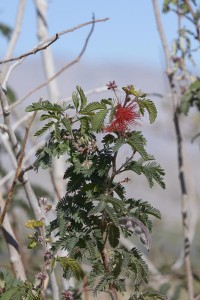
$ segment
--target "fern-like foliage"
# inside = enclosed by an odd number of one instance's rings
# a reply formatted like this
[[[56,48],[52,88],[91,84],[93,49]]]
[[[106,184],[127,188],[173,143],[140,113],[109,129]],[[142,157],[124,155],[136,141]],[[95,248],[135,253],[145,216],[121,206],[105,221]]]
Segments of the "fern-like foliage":
[[[165,188],[165,184],[163,180],[164,172],[164,171],[156,161],[151,161],[147,163],[148,159],[147,157],[147,160],[132,161],[128,164],[126,165],[125,170],[130,170],[134,172],[139,175],[143,174],[147,179],[150,186],[151,188],[153,185],[155,180],[162,188]]]
[[[63,269],[64,272],[66,272],[70,269],[71,270],[74,277],[78,280],[83,279],[84,275],[84,273],[82,269],[78,263],[73,259],[69,257],[56,257],[58,258],[53,258],[51,262],[51,268],[53,269],[55,262],[59,262],[59,263]]]
[[[8,271],[4,269],[0,269],[0,299],[3,300],[22,300],[20,299],[29,300],[42,300],[41,290],[38,288],[36,292],[34,287],[31,283],[27,281],[23,282],[20,280],[15,279]]]
[[[160,213],[147,202],[140,200],[126,199],[126,192],[123,183],[128,180],[124,172],[131,171],[138,175],[144,174],[151,188],[156,181],[163,189],[165,186],[163,181],[164,171],[148,153],[146,149],[147,141],[141,131],[133,130],[130,125],[143,116],[146,111],[149,115],[150,123],[154,122],[157,114],[154,104],[140,91],[135,90],[133,86],[123,87],[125,94],[124,102],[117,103],[110,98],[89,103],[82,89],[79,86],[72,96],[73,106],[68,106],[64,103],[51,103],[47,101],[40,101],[29,106],[26,111],[37,111],[46,112],[40,116],[41,122],[46,122],[42,128],[37,131],[36,136],[51,131],[44,147],[36,152],[35,170],[40,167],[47,168],[51,166],[52,158],[67,154],[68,157],[64,177],[67,181],[66,193],[58,203],[56,209],[56,217],[51,223],[48,229],[49,236],[54,230],[58,240],[53,243],[51,249],[54,255],[51,264],[53,268],[56,261],[63,269],[63,276],[68,279],[72,276],[81,281],[84,275],[81,266],[83,262],[89,265],[89,271],[87,275],[88,284],[94,291],[95,296],[100,291],[108,292],[112,289],[123,294],[127,288],[127,278],[131,277],[133,281],[132,290],[138,291],[142,283],[148,281],[148,269],[146,264],[143,260],[141,252],[136,248],[128,250],[120,245],[120,236],[139,238],[149,251],[151,243],[151,235],[152,225],[151,216],[160,218]],[[118,152],[124,145],[128,145],[133,153],[118,166]],[[68,251],[68,257],[59,257],[58,252],[61,248]],[[120,116],[120,111],[124,111],[125,115]],[[125,179],[119,181],[117,175]],[[141,159],[135,159],[136,153]]]

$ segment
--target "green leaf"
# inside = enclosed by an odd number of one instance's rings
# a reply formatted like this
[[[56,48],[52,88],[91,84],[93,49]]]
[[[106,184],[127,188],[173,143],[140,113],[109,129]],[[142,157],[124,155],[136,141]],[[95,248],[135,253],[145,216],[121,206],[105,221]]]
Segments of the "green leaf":
[[[146,165],[142,166],[141,170],[142,172],[146,177],[149,183],[150,187],[154,186],[153,185],[153,180],[155,180],[163,189],[165,188],[165,184],[163,180],[163,177],[165,174],[164,170],[155,162],[151,162]]]
[[[17,287],[13,287],[15,288],[11,288],[11,289],[7,291],[2,294],[1,295],[0,299],[3,300],[8,300],[12,299],[13,295],[15,295],[18,291],[19,288]]]
[[[91,257],[91,259],[95,260],[98,254],[96,253],[97,251],[96,252],[96,247],[94,243],[95,242],[90,241],[92,240],[87,240],[86,243],[87,247]]]
[[[94,293],[95,297],[96,296],[98,292],[103,291],[107,288],[108,284],[109,276],[110,278],[109,274],[105,274],[105,275],[98,278],[99,280],[99,281],[96,286],[93,293]]]
[[[141,293],[142,296],[154,299],[167,300],[168,298],[164,295],[159,292],[149,288],[150,289],[147,289]]]
[[[76,110],[77,112],[79,105],[79,96],[77,95],[80,95],[76,92],[73,92],[72,97],[73,103]]]
[[[113,147],[112,146],[112,150],[114,153],[117,152],[120,148],[120,147],[124,145],[126,142],[125,138],[121,137],[118,139],[117,140]]]
[[[111,98],[107,98],[109,99],[103,99],[102,98],[101,103],[113,106],[113,102]]]
[[[77,280],[79,280],[83,279],[84,275],[84,273],[81,267],[76,261],[75,259],[68,257],[58,257],[57,256],[56,261],[60,263],[61,267],[62,267],[64,272],[68,271],[70,269],[72,272],[74,276]]]
[[[87,99],[81,87],[77,86],[76,88],[80,97],[81,102],[80,111],[85,107],[87,103]]]
[[[40,227],[44,227],[44,222],[43,221],[35,220],[28,220],[25,224],[26,227],[31,229]]]
[[[91,120],[92,128],[95,132],[97,132],[101,131],[104,123],[105,118],[107,114],[107,110],[101,110],[95,114],[92,118]]]
[[[133,161],[128,164],[125,168],[125,170],[130,170],[134,172],[139,175],[144,174],[147,179],[149,183],[150,188],[151,187],[154,185],[154,181],[156,181],[163,189],[165,188],[165,184],[163,180],[163,177],[165,174],[164,170],[161,168],[159,164],[158,164],[154,161],[150,162],[145,165],[142,164],[146,161],[140,160],[138,161]]]
[[[57,123],[55,123],[54,131],[56,140],[59,141],[61,140],[61,138],[60,125],[58,121]]]
[[[142,279],[146,284],[148,281],[149,273],[148,271],[148,267],[146,263],[142,258],[141,252],[136,248],[134,247],[128,252],[132,254],[130,257],[131,262],[129,266],[129,267],[135,274],[135,280],[134,284],[137,286],[141,283]]]
[[[180,112],[184,113],[186,115],[188,114],[190,106],[192,101],[192,97],[193,97],[191,92],[189,92],[185,93],[181,98],[180,111]]]
[[[137,213],[137,211],[140,215],[140,213],[144,214],[143,213],[154,216],[155,217],[161,219],[161,214],[159,210],[153,207],[146,201],[137,200],[136,202],[135,200],[135,207],[138,207],[136,211],[134,212]]]
[[[191,84],[189,88],[189,90],[194,91],[200,89],[200,80],[197,80]]]
[[[143,136],[141,132],[142,131],[134,131],[133,133],[132,131],[131,138],[130,136],[127,140],[127,143],[136,151],[146,160],[148,160],[149,156],[144,147],[146,144],[146,140]]]
[[[108,239],[111,246],[111,247],[116,248],[119,243],[120,233],[119,227],[116,226],[112,224],[108,227]]]
[[[89,211],[88,216],[89,217],[98,213],[102,212],[105,206],[105,203],[102,201],[100,201],[97,206],[94,207]]]
[[[200,111],[200,80],[196,80],[195,82],[191,84],[187,92],[182,96],[181,100],[180,109],[179,107],[180,112],[184,113],[186,115],[188,114],[190,107],[192,107],[194,105],[196,106],[199,111]]]
[[[28,249],[32,249],[36,247],[37,246],[37,242],[34,240],[30,241],[30,243],[28,245]]]
[[[119,226],[119,222],[116,214],[114,210],[114,209],[107,205],[106,204],[104,209],[113,223],[114,223],[115,226]]]
[[[36,111],[41,111],[39,110],[46,111],[50,111],[54,112],[63,113],[64,110],[59,104],[55,103],[51,103],[51,102],[47,100],[45,101],[41,101],[34,103],[33,103],[27,107],[26,107],[25,111],[27,112]]]
[[[97,102],[94,102],[90,103],[81,110],[80,111],[79,113],[82,114],[89,114],[94,111],[97,110],[102,109],[106,109],[106,105],[103,103]]]
[[[52,121],[48,123],[43,126],[42,129],[38,130],[35,134],[35,136],[40,136],[46,132],[48,130],[55,124],[54,121]]]
[[[80,123],[81,134],[82,133],[83,134],[89,130],[89,121],[87,117],[83,117],[79,119]]]
[[[43,121],[50,118],[55,118],[57,120],[60,118],[53,116],[52,116],[48,114],[49,115],[44,114],[40,116],[40,121]]]
[[[170,8],[170,6],[169,6],[172,1],[173,0],[164,0],[163,7],[163,12],[165,13],[169,12]]]
[[[68,132],[71,133],[72,132],[71,123],[69,119],[70,118],[65,117],[62,119],[62,123]]]
[[[43,147],[45,148],[40,149],[36,152],[36,156],[37,158],[35,162],[34,163],[34,169],[37,170],[38,170],[39,166],[40,167],[44,169],[48,169],[47,168],[51,167],[52,163],[52,154],[49,148],[47,147]]]
[[[148,112],[149,114],[149,118],[151,125],[154,122],[157,116],[157,111],[156,107],[152,101],[148,99],[147,99],[140,101],[138,100],[137,102],[139,106],[141,114],[144,115],[145,108]]]
[[[114,210],[119,210],[122,214],[125,207],[125,204],[122,200],[115,198],[111,196],[105,196],[105,202],[108,203],[112,204],[112,206],[116,209]]]
[[[123,260],[122,253],[118,252],[116,252],[115,261],[115,266],[112,272],[112,273],[116,279],[117,278],[118,278],[120,274],[124,271],[122,267],[123,263]],[[128,265],[127,266],[128,268]]]

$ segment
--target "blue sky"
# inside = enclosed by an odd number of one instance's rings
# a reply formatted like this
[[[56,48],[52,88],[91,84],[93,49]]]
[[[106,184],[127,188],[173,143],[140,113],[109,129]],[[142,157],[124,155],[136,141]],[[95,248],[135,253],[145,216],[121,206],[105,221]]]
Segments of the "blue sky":
[[[50,35],[90,20],[94,11],[96,18],[101,18],[110,17],[109,21],[96,24],[95,30],[88,46],[84,59],[100,63],[105,62],[140,63],[155,66],[164,65],[164,60],[162,48],[156,27],[153,13],[151,0],[125,0],[121,1],[111,0],[70,0],[49,0],[48,18],[49,30]],[[24,20],[21,35],[16,48],[15,54],[20,54],[27,51],[37,45],[37,39],[36,16],[34,6],[34,1],[27,0]],[[79,53],[87,35],[90,27],[86,27],[74,32],[61,37],[53,46],[54,53],[65,58],[74,57]],[[15,17],[18,5],[18,0],[1,0],[0,7],[0,22],[4,22],[8,24],[12,27],[15,23]],[[176,30],[176,25],[174,16],[166,15],[163,20],[169,42],[175,34]],[[6,44],[1,37],[0,56],[4,56]],[[164,2],[160,0],[160,5]]]

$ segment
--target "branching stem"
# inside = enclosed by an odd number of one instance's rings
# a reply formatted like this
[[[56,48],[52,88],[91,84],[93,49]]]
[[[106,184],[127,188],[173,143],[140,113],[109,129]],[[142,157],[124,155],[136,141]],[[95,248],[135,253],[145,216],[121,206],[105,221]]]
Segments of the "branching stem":
[[[174,75],[171,68],[171,59],[170,54],[166,40],[165,34],[163,29],[157,0],[152,0],[154,11],[156,21],[161,40],[165,55],[166,66],[168,79],[171,90],[174,110],[173,115],[173,119],[177,141],[178,161],[179,178],[182,197],[181,196],[182,206],[182,211],[183,231],[184,241],[185,265],[187,281],[188,292],[189,300],[193,300],[194,298],[193,278],[191,266],[190,251],[189,229],[187,203],[188,205],[188,192],[187,192],[185,176],[184,169],[183,152],[183,148],[182,135],[180,130],[179,117],[177,109],[178,105],[178,101],[177,92],[175,88]]]

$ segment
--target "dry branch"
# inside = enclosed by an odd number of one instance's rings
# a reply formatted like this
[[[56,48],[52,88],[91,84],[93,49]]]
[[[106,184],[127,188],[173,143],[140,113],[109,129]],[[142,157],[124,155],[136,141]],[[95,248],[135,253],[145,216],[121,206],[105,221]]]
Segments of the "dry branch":
[[[5,56],[4,60],[8,60],[12,55],[19,36],[21,31],[22,22],[24,14],[26,0],[20,0],[19,3],[16,20],[14,28],[8,46]],[[1,78],[2,76],[3,80],[6,75],[8,67],[7,65],[4,65],[2,69],[2,71]]]
[[[74,27],[64,31],[57,33],[51,37],[41,43],[41,44],[25,53],[13,58],[7,59],[0,61],[0,64],[2,64],[13,61],[19,60],[25,57],[35,54],[40,51],[44,50],[47,48],[58,39],[59,39],[59,37],[70,32],[72,32],[81,28],[88,25],[101,22],[104,22],[110,19],[108,18],[104,18],[102,19],[98,19],[86,22],[78,25]]]
[[[96,22],[96,20],[94,20],[93,23],[91,21],[90,24],[92,23],[92,27],[86,39],[82,49],[78,56],[73,60],[70,62],[66,64],[58,71],[52,76],[41,84],[36,87],[30,91],[23,97],[10,106],[11,110],[20,104],[27,98],[40,89],[44,87],[50,83],[53,80],[63,73],[64,71],[80,61],[80,60],[85,52],[86,49],[90,38],[94,29],[94,25]]]
[[[191,266],[190,251],[189,226],[189,220],[187,204],[189,199],[186,184],[183,155],[183,143],[182,134],[180,128],[179,115],[177,110],[178,106],[178,101],[177,92],[175,88],[174,74],[171,68],[171,59],[169,50],[167,44],[165,34],[163,29],[157,0],[152,0],[156,22],[163,48],[164,49],[166,66],[168,79],[172,95],[173,107],[174,105],[173,119],[177,141],[178,163],[179,178],[182,197],[181,196],[182,204],[182,217],[183,227],[184,249],[184,254],[187,283],[189,300],[193,300],[194,298],[193,278]]]
[[[23,280],[26,280],[26,276],[24,266],[21,257],[19,249],[19,245],[17,241],[13,230],[8,217],[6,213],[2,227],[3,235],[7,244],[9,253],[10,261],[12,267],[16,278]],[[4,202],[5,203],[2,197],[1,192],[0,194],[0,206],[1,210],[4,206]]]
[[[11,203],[17,182],[21,173],[23,160],[25,155],[25,148],[27,141],[30,128],[35,117],[37,112],[36,111],[33,115],[31,120],[29,124],[26,128],[26,132],[22,143],[22,147],[21,152],[19,156],[18,162],[15,174],[12,185],[8,193],[7,199],[6,199],[4,207],[0,217],[0,224],[1,226],[3,222],[9,205]]]

